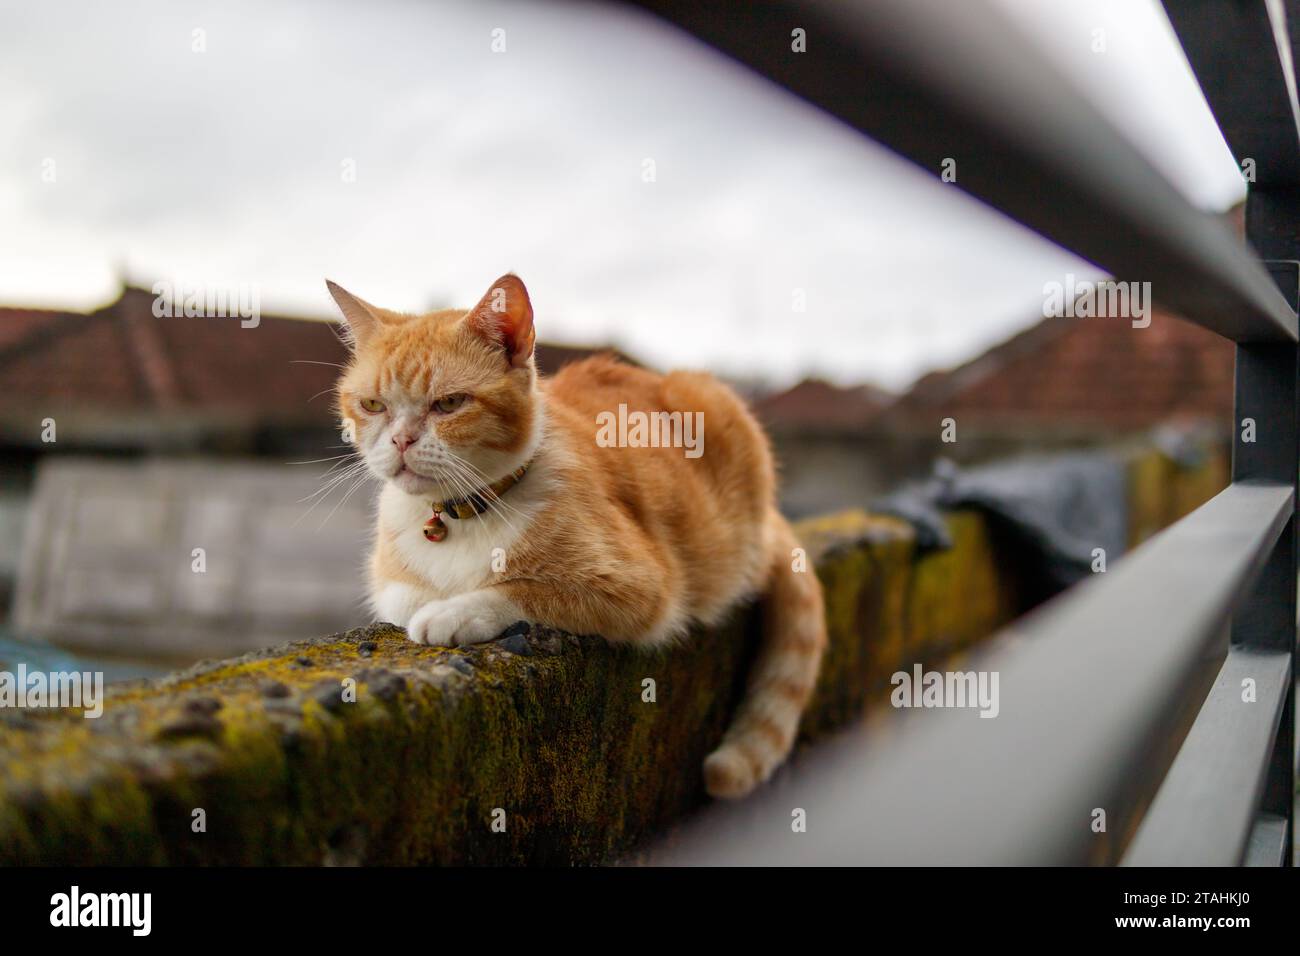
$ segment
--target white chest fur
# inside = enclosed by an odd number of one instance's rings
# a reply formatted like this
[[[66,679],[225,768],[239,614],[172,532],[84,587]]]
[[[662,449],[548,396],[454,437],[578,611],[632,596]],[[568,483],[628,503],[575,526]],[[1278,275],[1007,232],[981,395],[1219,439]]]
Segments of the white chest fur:
[[[370,599],[377,618],[404,625],[416,609],[430,601],[446,599],[494,584],[509,567],[510,551],[542,505],[547,482],[544,468],[533,468],[525,480],[501,500],[500,511],[458,520],[443,514],[448,533],[442,541],[431,542],[423,535],[423,526],[432,513],[429,502],[386,484],[380,495],[378,521],[381,535],[391,542],[401,563],[423,583],[419,589],[390,582],[376,582]]]
[[[379,497],[378,520],[380,535],[393,544],[399,560],[421,583],[419,588],[403,583],[372,581],[371,604],[377,619],[406,626],[416,612],[428,604],[485,588],[501,580],[501,575],[510,571],[510,549],[528,529],[534,517],[554,498],[563,481],[569,459],[568,452],[545,441],[547,416],[539,396],[532,435],[527,450],[517,461],[503,465],[506,472],[530,460],[527,476],[502,497],[493,510],[471,518],[457,519],[442,515],[448,531],[444,540],[433,542],[425,538],[422,528],[432,514],[430,500],[406,494],[391,484],[385,484]]]
[[[428,502],[407,495],[389,486],[380,496],[380,525],[391,537],[403,564],[424,581],[437,597],[445,598],[487,585],[505,569],[510,549],[530,518],[531,508],[524,495],[511,495],[510,510],[504,514],[488,513],[467,519],[457,519],[442,515],[449,532],[441,542],[431,542],[423,535],[423,526],[432,513]]]

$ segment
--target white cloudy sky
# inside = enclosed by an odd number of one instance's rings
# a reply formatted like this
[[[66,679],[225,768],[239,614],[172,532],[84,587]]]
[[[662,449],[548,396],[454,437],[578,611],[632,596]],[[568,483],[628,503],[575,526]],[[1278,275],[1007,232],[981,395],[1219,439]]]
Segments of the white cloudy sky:
[[[262,0],[34,3],[0,0],[0,303],[90,308],[113,297],[120,273],[145,286],[160,278],[258,285],[264,310],[331,315],[322,279],[328,275],[378,304],[405,309],[471,302],[502,271],[516,270],[530,286],[542,339],[617,344],[654,364],[699,366],[786,383],[808,373],[900,387],[928,369],[961,361],[1032,320],[1045,279],[1087,266],[639,13],[562,3]],[[1241,182],[1156,0],[999,0],[1018,23],[1196,205],[1219,210],[1242,198]],[[490,51],[492,29],[505,29],[506,52]],[[807,312],[791,312],[794,289],[806,289]],[[1106,53],[1091,51],[1095,29],[1105,30]],[[206,53],[192,51],[193,30],[205,31]],[[655,160],[657,182],[641,180],[646,158]],[[341,181],[347,159],[355,160],[356,182]],[[41,180],[51,158],[57,181]]]

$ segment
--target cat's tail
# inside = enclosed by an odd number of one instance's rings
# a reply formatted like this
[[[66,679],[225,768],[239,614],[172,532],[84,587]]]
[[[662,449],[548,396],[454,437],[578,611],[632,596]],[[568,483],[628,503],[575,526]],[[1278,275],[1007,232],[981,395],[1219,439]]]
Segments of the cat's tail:
[[[827,640],[823,598],[820,583],[787,521],[773,508],[768,517],[769,570],[763,605],[763,638],[750,675],[746,694],[719,747],[706,758],[703,766],[706,789],[712,797],[740,798],[767,779],[791,751],[804,709],[814,688]]]

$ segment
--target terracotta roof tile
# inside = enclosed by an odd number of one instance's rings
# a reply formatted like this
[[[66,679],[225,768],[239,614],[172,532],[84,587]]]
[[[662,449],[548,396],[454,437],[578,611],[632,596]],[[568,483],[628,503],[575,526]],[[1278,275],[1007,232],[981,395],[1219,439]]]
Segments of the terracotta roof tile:
[[[116,302],[91,314],[0,310],[0,388],[31,401],[47,400],[111,411],[175,410],[232,411],[264,418],[327,422],[330,416],[328,402],[308,408],[306,398],[331,384],[345,352],[328,323],[263,315],[257,328],[242,328],[238,318],[189,317],[154,317],[152,293],[128,288]],[[324,362],[329,365],[293,364],[294,359]]]
[[[115,302],[91,314],[8,308],[0,308],[0,389],[29,403],[45,401],[97,411],[178,413],[195,412],[238,420],[325,425],[333,423],[329,393],[348,354],[330,322],[263,314],[256,327],[243,328],[238,317],[155,317],[152,292],[128,287]],[[538,349],[538,364],[546,374],[599,350],[541,344]]]
[[[871,386],[840,387],[818,379],[807,379],[785,391],[764,397],[754,404],[755,413],[768,427],[824,431],[855,430],[863,427],[877,417],[893,400],[893,395]]]
[[[42,332],[48,331],[57,324],[63,313],[53,311],[29,309],[0,307],[0,350],[7,349]]]
[[[1113,318],[1049,318],[955,370],[926,375],[898,402],[893,411],[902,417],[943,415],[974,424],[1078,425],[1123,431],[1144,429],[1172,419],[1229,421],[1233,396],[1234,344],[1166,312],[1153,310],[1149,328],[1133,328],[1128,320]]]

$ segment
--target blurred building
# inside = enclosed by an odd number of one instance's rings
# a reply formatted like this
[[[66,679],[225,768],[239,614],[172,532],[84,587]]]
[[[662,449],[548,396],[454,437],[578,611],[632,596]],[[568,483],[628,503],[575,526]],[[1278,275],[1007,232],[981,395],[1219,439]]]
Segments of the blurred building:
[[[88,456],[100,460],[169,456],[228,456],[277,459],[323,457],[322,449],[339,443],[329,407],[328,390],[345,352],[329,324],[264,314],[255,328],[242,328],[239,318],[155,318],[153,293],[127,286],[116,300],[90,314],[0,307],[0,389],[9,398],[0,408],[0,518],[6,544],[0,551],[0,594],[7,598],[19,571],[20,549],[41,460],[56,456]]]
[[[1162,311],[1153,310],[1149,328],[1135,328],[1120,318],[1048,318],[955,369],[931,373],[921,378],[892,408],[893,423],[926,424],[943,417],[954,417],[960,428],[992,440],[1042,439],[1055,443],[1093,442],[1166,424],[1213,422],[1226,428],[1231,418],[1235,354],[1232,342]]]
[[[1158,428],[1228,438],[1232,407],[1234,344],[1158,309],[1152,312],[1149,328],[1134,328],[1126,318],[1047,318],[955,369],[930,373],[892,402],[880,393],[807,382],[759,402],[756,407],[773,434],[783,473],[783,506],[794,515],[862,505],[905,480],[924,476],[938,457],[969,465],[1031,451],[1075,449],[1136,439]]]
[[[265,314],[250,328],[234,317],[154,317],[154,293],[127,286],[117,300],[89,314],[0,307],[0,388],[10,398],[0,410],[0,447],[19,460],[54,451],[138,452],[149,451],[266,455],[318,450],[337,441],[330,393],[347,353],[331,322]],[[537,350],[538,367],[548,375],[568,363],[604,350],[542,343]],[[55,420],[57,442],[47,441],[45,419]]]
[[[876,443],[869,438],[896,396],[871,386],[842,387],[817,379],[807,379],[789,389],[754,400],[752,408],[771,436],[779,465],[783,511],[799,517],[858,503],[864,488],[884,488],[894,480],[893,464],[879,455]]]

